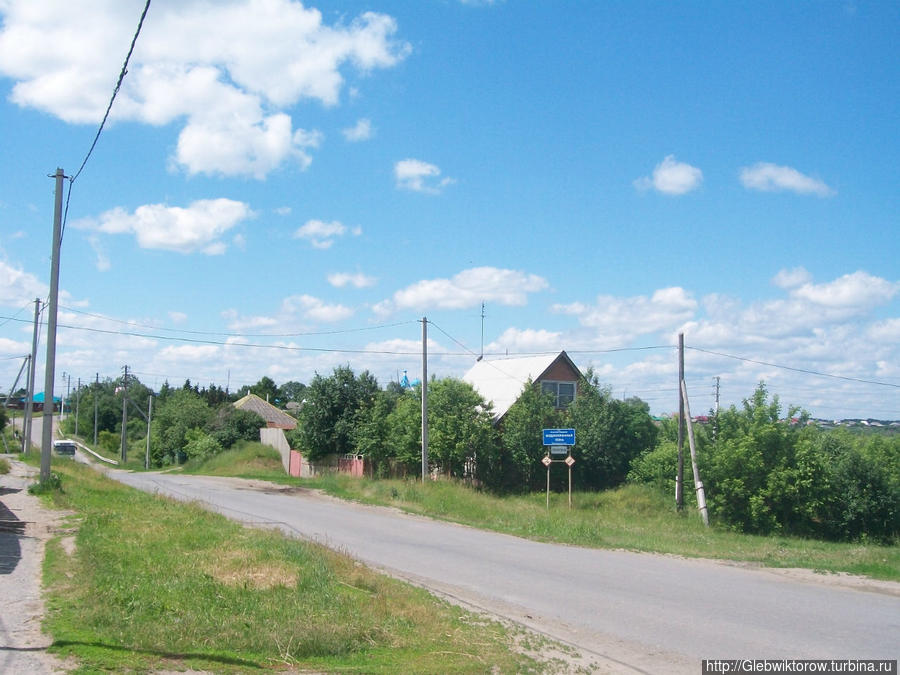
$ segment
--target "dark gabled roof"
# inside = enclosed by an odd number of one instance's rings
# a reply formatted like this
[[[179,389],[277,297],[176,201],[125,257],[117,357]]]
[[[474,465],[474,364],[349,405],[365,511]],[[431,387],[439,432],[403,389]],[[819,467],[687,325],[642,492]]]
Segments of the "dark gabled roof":
[[[267,425],[281,428],[294,429],[297,425],[297,421],[295,418],[260,398],[260,397],[254,394],[249,394],[234,403],[234,407],[239,409],[252,411],[261,416],[267,423]]]

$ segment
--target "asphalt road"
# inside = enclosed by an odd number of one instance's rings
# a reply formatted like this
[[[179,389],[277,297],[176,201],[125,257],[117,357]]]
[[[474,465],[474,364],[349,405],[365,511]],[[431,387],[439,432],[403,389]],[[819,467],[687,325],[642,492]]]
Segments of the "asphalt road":
[[[875,584],[870,589],[848,586],[832,577],[799,576],[708,561],[545,544],[399,513],[392,509],[369,507],[340,501],[309,491],[256,481],[170,474],[141,474],[109,470],[109,476],[143,490],[199,502],[231,518],[252,524],[274,527],[345,552],[366,563],[461,602],[513,620],[579,647],[610,671],[698,672],[701,659],[724,658],[806,659],[897,658],[900,651],[900,584]]]

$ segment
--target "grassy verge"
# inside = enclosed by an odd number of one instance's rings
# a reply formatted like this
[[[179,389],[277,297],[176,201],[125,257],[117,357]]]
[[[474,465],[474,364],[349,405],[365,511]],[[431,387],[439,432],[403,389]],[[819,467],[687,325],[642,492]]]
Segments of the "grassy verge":
[[[247,469],[238,455],[220,456],[214,464],[195,466],[193,472],[258,478],[286,484],[300,483],[321,489],[335,496],[372,504],[397,507],[406,511],[533,539],[585,546],[718,559],[776,567],[794,567],[826,572],[842,572],[867,576],[878,579],[900,581],[900,546],[886,546],[868,543],[841,543],[782,536],[757,536],[740,534],[717,527],[705,528],[693,508],[678,514],[670,498],[647,486],[630,485],[599,493],[575,493],[571,512],[567,507],[567,495],[551,494],[551,510],[546,509],[546,494],[499,497],[477,491],[452,481],[438,481],[424,485],[418,481],[356,479],[341,475],[330,475],[312,480],[301,481],[285,476],[276,451],[263,449],[273,458],[266,467],[256,464],[253,471]]]
[[[76,656],[85,671],[206,670],[216,672],[243,672],[261,669],[380,673],[409,672],[535,672],[540,666],[509,648],[513,637],[498,624],[489,623],[439,601],[420,590],[375,573],[336,553],[271,532],[247,529],[197,507],[147,495],[121,485],[71,461],[62,459],[53,466],[62,477],[63,490],[51,494],[56,506],[73,511],[74,553],[59,538],[48,545],[45,572],[47,611],[45,627],[53,637],[53,651]]]

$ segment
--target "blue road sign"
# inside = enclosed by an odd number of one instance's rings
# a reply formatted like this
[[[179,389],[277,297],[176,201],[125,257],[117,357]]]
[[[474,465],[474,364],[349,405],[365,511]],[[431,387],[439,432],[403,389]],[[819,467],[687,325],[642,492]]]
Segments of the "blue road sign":
[[[575,429],[543,429],[543,445],[550,445],[575,446]]]

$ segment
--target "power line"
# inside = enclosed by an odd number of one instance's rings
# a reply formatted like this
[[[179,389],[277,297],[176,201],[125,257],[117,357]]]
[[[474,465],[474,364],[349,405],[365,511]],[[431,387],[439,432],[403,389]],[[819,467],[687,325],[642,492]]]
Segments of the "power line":
[[[704,349],[695,347],[686,347],[686,349],[746,362],[796,372],[818,376],[880,386],[892,387],[900,389],[900,384],[890,383],[838,375],[772,363]]]
[[[183,329],[161,327],[130,321],[121,320],[60,305],[61,308],[74,313],[124,325],[154,330],[192,335],[200,335],[234,337],[276,337],[280,338],[301,337],[346,334],[392,328],[417,323],[412,320],[366,327],[327,331],[287,333],[253,333],[218,331],[199,331]]]
[[[70,177],[60,235],[60,243],[64,234],[72,188],[75,181],[83,171],[97,144],[107,121],[112,107],[127,72],[127,68],[152,0],[146,0],[146,2],[126,56],[107,108],[91,145],[81,165],[74,175]]]

